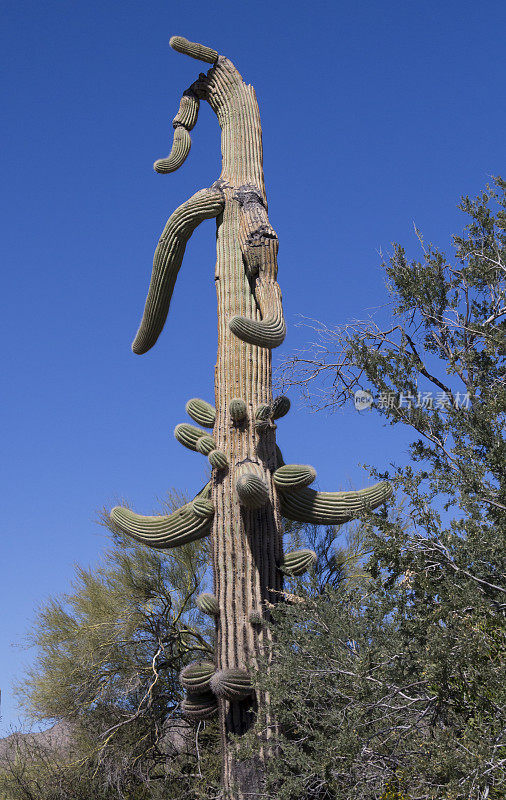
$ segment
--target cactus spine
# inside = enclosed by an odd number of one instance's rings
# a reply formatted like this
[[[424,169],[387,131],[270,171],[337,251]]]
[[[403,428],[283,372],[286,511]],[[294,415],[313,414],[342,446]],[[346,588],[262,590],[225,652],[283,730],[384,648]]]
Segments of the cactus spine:
[[[314,563],[313,551],[299,551],[283,557],[280,510],[291,519],[332,525],[386,501],[392,490],[384,483],[359,492],[320,493],[307,488],[317,474],[311,467],[285,464],[275,440],[275,420],[287,413],[290,403],[286,397],[272,398],[271,349],[282,343],[286,331],[277,276],[278,237],[269,222],[264,181],[261,127],[256,95],[229,60],[211,48],[176,36],[170,44],[178,52],[213,65],[186,90],[174,121],[174,144],[169,158],[156,162],[157,172],[171,172],[183,163],[191,147],[189,132],[196,123],[200,101],[207,101],[216,115],[221,129],[222,173],[213,185],[196,193],[170,216],[155,251],[151,280],[141,324],[132,347],[135,353],[144,353],[154,345],[163,328],[187,242],[197,225],[206,219],[217,218],[217,261],[214,275],[218,310],[218,350],[215,374],[215,407],[194,397],[187,405],[187,412],[198,425],[212,430],[212,435],[186,422],[175,427],[175,436],[186,448],[206,454],[213,468],[210,484],[191,502],[167,517],[142,517],[126,509],[114,508],[110,516],[123,531],[149,546],[167,548],[210,534],[215,594],[201,594],[197,600],[198,609],[216,619],[215,667],[209,663],[188,666],[180,678],[189,692],[181,707],[187,719],[201,721],[215,713],[219,705],[223,760],[223,796],[233,800],[259,800],[264,797],[263,768],[270,749],[259,741],[257,757],[241,763],[233,736],[247,732],[255,709],[269,735],[275,730],[267,696],[258,691],[254,700],[251,677],[264,646],[269,640],[268,609],[283,597],[283,570],[293,576]]]

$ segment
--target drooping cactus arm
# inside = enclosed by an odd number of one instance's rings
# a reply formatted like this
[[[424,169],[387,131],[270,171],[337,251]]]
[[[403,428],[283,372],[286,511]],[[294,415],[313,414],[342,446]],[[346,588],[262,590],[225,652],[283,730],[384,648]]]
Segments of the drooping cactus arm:
[[[169,515],[161,516],[145,516],[137,514],[128,509],[117,506],[112,509],[110,515],[112,521],[125,533],[144,545],[159,549],[168,549],[191,542],[209,535],[214,513],[214,507],[208,498],[211,484],[207,484],[192,502],[184,505]]]
[[[245,269],[250,280],[255,281],[253,293],[262,317],[261,321],[235,315],[229,322],[229,327],[236,336],[247,343],[270,348],[278,347],[285,338],[286,328],[283,316],[281,292],[277,280],[277,263],[278,239],[269,222],[263,198],[259,190],[251,185],[245,185],[236,190],[234,197],[239,203],[241,211],[239,239]]]
[[[174,136],[172,148],[168,157],[163,159],[158,159],[154,164],[155,171],[161,174],[165,174],[170,173],[178,169],[184,162],[191,148],[191,138],[189,133],[193,128],[197,122],[199,107],[199,100],[192,85],[189,89],[185,91],[181,99],[179,111],[173,120]]]
[[[387,501],[393,494],[392,486],[386,482],[380,482],[370,487],[355,491],[329,492],[321,492],[305,487],[289,491],[280,491],[281,505],[281,512],[287,519],[314,524],[330,525],[341,524],[356,517],[366,510],[373,510]]]
[[[148,351],[156,342],[163,328],[168,312],[175,283],[184,255],[186,245],[195,228],[205,219],[217,217],[223,209],[225,201],[221,189],[214,186],[199,191],[183,204],[176,209],[167,222],[154,254],[152,275],[143,317],[132,347],[133,353],[142,354]]]

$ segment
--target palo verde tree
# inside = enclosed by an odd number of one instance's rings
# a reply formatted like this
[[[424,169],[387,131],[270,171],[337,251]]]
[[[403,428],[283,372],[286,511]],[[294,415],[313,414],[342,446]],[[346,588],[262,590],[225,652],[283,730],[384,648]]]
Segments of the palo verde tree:
[[[245,83],[232,63],[212,49],[176,36],[170,42],[174,50],[212,65],[184,93],[174,122],[174,143],[169,157],[155,162],[155,171],[168,174],[182,165],[191,147],[190,132],[196,123],[200,100],[207,100],[221,125],[222,173],[211,187],[202,189],[174,211],[167,223],[155,251],[152,277],[142,320],[132,351],[142,355],[154,345],[163,328],[187,242],[195,229],[204,219],[217,219],[217,259],[215,272],[218,306],[218,351],[215,375],[215,406],[199,399],[191,399],[185,409],[199,427],[184,423],[175,428],[176,439],[187,448],[207,456],[212,468],[211,480],[192,501],[166,517],[143,516],[118,506],[110,512],[116,526],[142,543],[157,548],[171,548],[210,535],[215,592],[199,596],[200,609],[216,618],[216,643],[214,658],[196,662],[185,669],[180,678],[188,694],[181,708],[189,720],[200,721],[219,711],[222,746],[224,795],[231,798],[258,797],[262,791],[263,764],[275,724],[270,715],[267,695],[253,692],[251,676],[269,634],[265,623],[269,607],[282,597],[283,573],[300,574],[314,562],[313,551],[282,552],[281,514],[294,521],[336,525],[385,502],[392,492],[385,481],[357,492],[319,492],[308,488],[317,475],[312,466],[284,465],[275,440],[275,420],[286,414],[290,406],[287,397],[272,398],[271,350],[283,342],[286,331],[277,279],[278,240],[268,218],[263,172],[260,117],[254,89]],[[249,729],[256,712],[264,721],[264,741],[259,741],[255,757],[241,762],[231,735],[241,735]]]

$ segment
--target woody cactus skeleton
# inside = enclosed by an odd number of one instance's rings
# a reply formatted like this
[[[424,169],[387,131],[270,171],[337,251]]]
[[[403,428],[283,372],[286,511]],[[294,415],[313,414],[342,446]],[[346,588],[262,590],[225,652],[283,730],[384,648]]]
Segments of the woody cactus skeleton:
[[[338,524],[385,502],[392,492],[384,482],[358,492],[320,492],[307,488],[317,475],[310,466],[284,465],[275,441],[275,420],[289,412],[288,398],[272,398],[271,349],[281,344],[286,332],[277,277],[278,237],[269,223],[263,173],[260,116],[253,87],[245,84],[232,62],[211,49],[174,36],[170,45],[179,52],[213,65],[186,90],[174,122],[174,143],[169,157],[155,162],[156,172],[169,173],[180,167],[191,149],[190,131],[196,124],[200,100],[206,100],[217,116],[222,132],[223,171],[212,187],[201,189],[170,216],[155,251],[152,276],[142,321],[133,345],[134,353],[144,353],[154,345],[163,328],[188,239],[203,219],[217,218],[217,258],[215,276],[218,305],[218,352],[215,376],[215,406],[193,397],[185,407],[191,418],[206,431],[184,422],[175,428],[175,437],[186,447],[207,457],[212,467],[212,479],[191,502],[167,517],[145,517],[117,506],[111,513],[113,521],[125,532],[149,547],[170,548],[210,535],[215,594],[202,594],[197,602],[202,611],[216,619],[216,645],[214,662],[196,663],[185,670],[181,680],[188,693],[181,709],[190,720],[204,720],[219,710],[223,749],[223,784],[225,796],[236,798],[260,795],[265,744],[259,744],[258,758],[240,763],[229,735],[245,733],[255,712],[264,716],[267,732],[275,726],[269,715],[268,698],[254,694],[251,676],[268,634],[268,610],[282,595],[283,574],[297,575],[315,563],[312,551],[282,554],[281,515],[304,522]]]

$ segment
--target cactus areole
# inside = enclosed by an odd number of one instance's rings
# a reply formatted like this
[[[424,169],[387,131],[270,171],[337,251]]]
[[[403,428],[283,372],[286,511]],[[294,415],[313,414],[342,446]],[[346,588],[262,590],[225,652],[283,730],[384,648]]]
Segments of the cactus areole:
[[[275,438],[275,420],[289,411],[289,399],[272,397],[271,349],[281,344],[286,332],[277,277],[278,237],[269,222],[263,172],[262,141],[259,111],[253,87],[246,84],[232,63],[212,49],[177,36],[169,41],[174,50],[212,65],[184,93],[174,122],[174,143],[169,156],[154,163],[157,173],[170,173],[182,165],[191,147],[190,131],[196,124],[200,100],[208,101],[221,126],[222,172],[215,184],[196,193],[170,216],[156,248],[151,281],[141,324],[132,347],[135,353],[143,354],[155,344],[163,328],[188,239],[203,219],[217,218],[217,258],[214,276],[218,307],[218,350],[215,374],[215,407],[192,396],[186,407],[190,417],[208,431],[187,423],[176,426],[176,439],[199,457],[207,457],[212,469],[211,480],[191,503],[165,517],[146,517],[118,507],[110,513],[115,524],[139,542],[157,548],[170,548],[210,535],[215,594],[202,594],[197,603],[216,620],[215,676],[211,677],[209,664],[190,666],[182,675],[187,694],[181,710],[191,722],[207,719],[218,709],[221,730],[223,765],[223,798],[263,798],[263,773],[275,722],[270,715],[268,698],[253,690],[252,678],[261,652],[270,635],[268,623],[269,610],[282,596],[283,572],[297,573],[314,559],[306,554],[282,554],[281,511],[291,519],[327,524],[340,523],[385,502],[392,492],[388,484],[379,484],[359,492],[320,492],[306,488],[316,474],[310,466],[284,465]],[[244,735],[257,713],[261,717],[263,734],[256,757],[241,761],[231,735]]]

